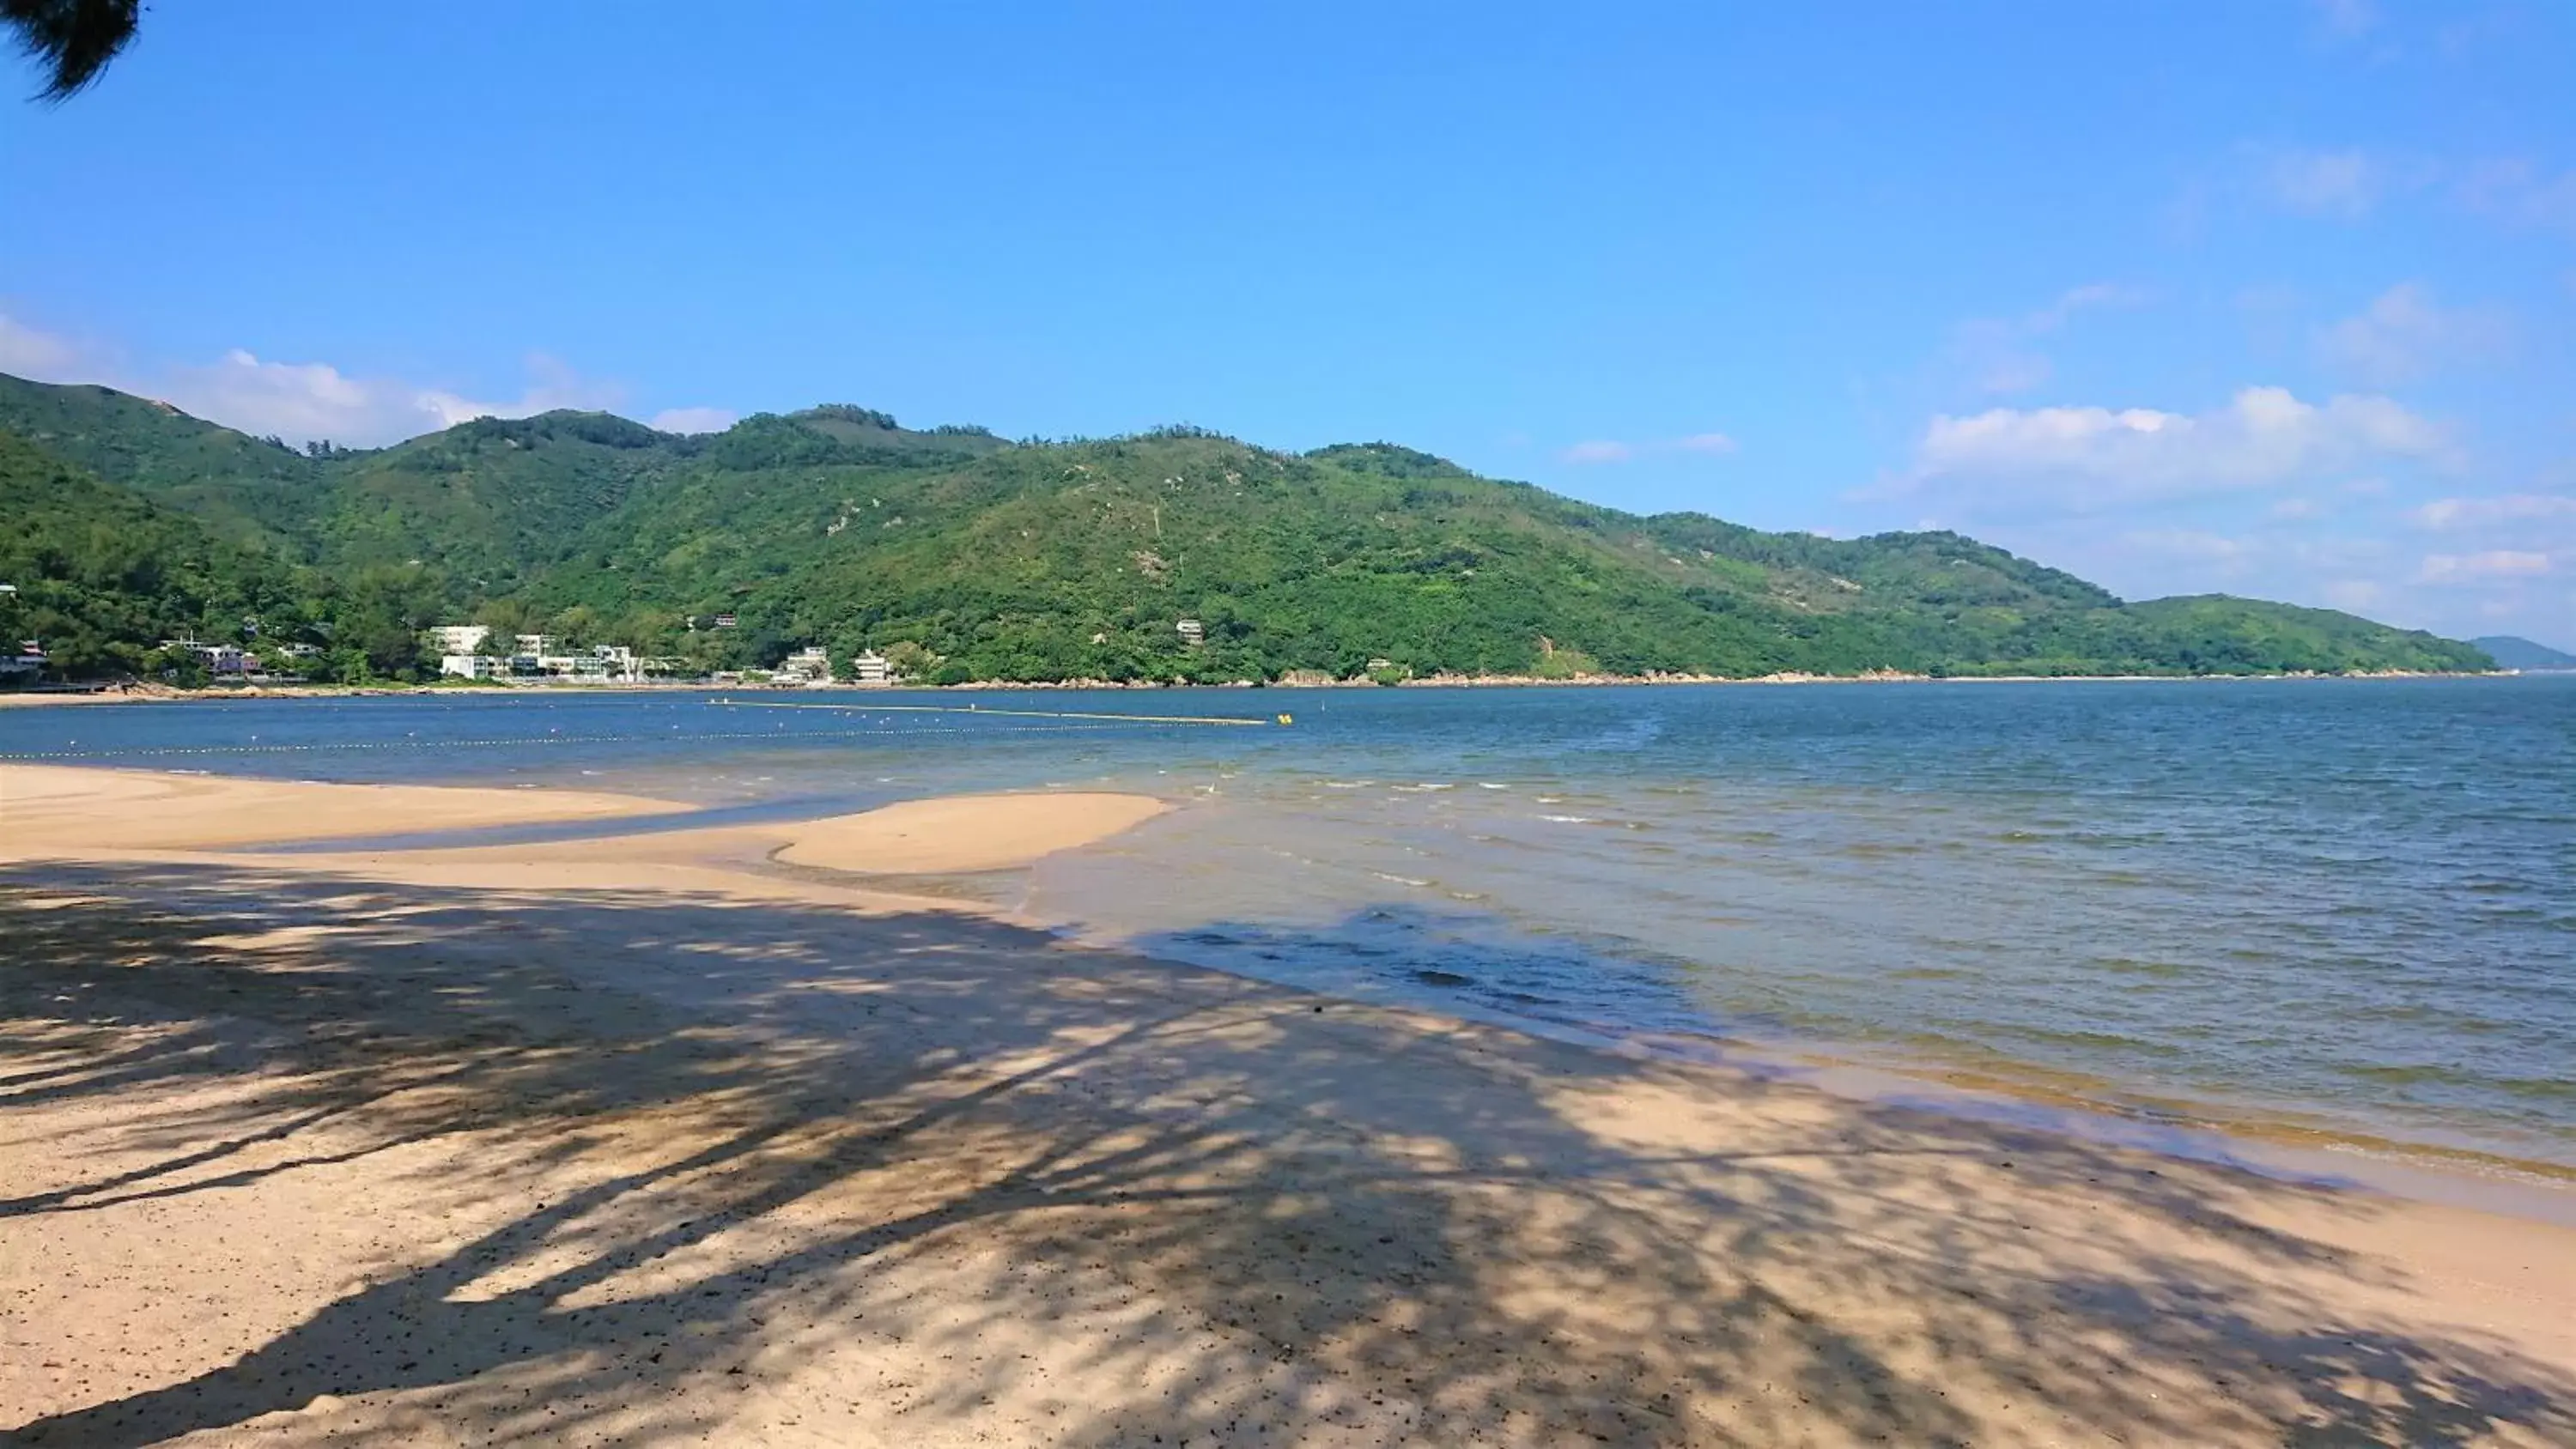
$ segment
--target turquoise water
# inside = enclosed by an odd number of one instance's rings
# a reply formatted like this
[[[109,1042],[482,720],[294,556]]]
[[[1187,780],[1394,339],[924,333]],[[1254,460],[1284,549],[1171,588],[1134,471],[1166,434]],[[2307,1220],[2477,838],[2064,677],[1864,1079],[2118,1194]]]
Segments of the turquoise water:
[[[1058,858],[1005,888],[1013,904],[1076,935],[1332,992],[1666,1043],[1747,1041],[1971,1078],[2150,1121],[2269,1125],[2576,1170],[2576,678],[975,695],[981,708],[1296,716],[1292,728],[1222,728],[872,711],[869,702],[966,703],[960,696],[804,695],[823,710],[717,708],[696,694],[452,696],[17,710],[0,713],[0,755],[322,779],[524,784],[631,790],[751,814],[822,813],[955,789],[1101,785],[1156,791],[1190,806],[1100,850]]]

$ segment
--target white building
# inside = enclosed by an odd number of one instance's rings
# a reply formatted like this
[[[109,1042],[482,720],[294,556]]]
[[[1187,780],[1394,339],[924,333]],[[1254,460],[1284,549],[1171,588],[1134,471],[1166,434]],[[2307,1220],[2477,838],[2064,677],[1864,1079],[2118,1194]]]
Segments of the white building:
[[[472,655],[481,651],[491,632],[488,626],[466,624],[436,626],[428,631],[432,641],[442,655]]]
[[[644,662],[638,658],[631,647],[619,645],[598,645],[593,648],[589,656],[577,660],[574,671],[578,676],[622,683],[642,682],[644,675]]]
[[[491,679],[504,677],[508,671],[507,661],[468,653],[449,653],[441,656],[441,675],[471,679]]]
[[[810,646],[794,652],[771,672],[772,681],[785,683],[829,681],[831,675],[831,667],[827,652],[822,646]]]
[[[519,634],[514,637],[514,655],[535,657],[561,655],[563,651],[561,637],[543,634]]]
[[[884,655],[871,651],[863,651],[852,659],[852,679],[859,685],[886,686],[893,682],[890,663]]]
[[[211,644],[191,639],[162,640],[162,648],[169,650],[183,650],[194,655],[213,675],[238,675],[247,673],[249,658],[241,648],[227,644]]]

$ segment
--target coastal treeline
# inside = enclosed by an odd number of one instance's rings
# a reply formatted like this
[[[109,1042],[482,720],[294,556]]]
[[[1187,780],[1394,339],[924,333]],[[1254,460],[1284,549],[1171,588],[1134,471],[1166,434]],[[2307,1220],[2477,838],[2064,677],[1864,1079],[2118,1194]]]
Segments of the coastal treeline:
[[[840,659],[873,649],[924,681],[1241,680],[1462,675],[2224,674],[2482,669],[2489,661],[2473,647],[2328,611],[2224,597],[2126,603],[2082,580],[1948,531],[1845,539],[1760,532],[1695,513],[1637,516],[1474,474],[1431,455],[1384,443],[1284,453],[1190,427],[1106,440],[1006,442],[978,428],[905,429],[886,413],[845,405],[750,417],[723,433],[681,438],[598,412],[477,420],[386,449],[285,448],[111,390],[0,380],[13,475],[99,519],[123,507],[170,562],[165,578],[113,571],[59,505],[45,554],[4,554],[22,596],[52,599],[16,627],[43,633],[64,674],[141,670],[172,631],[305,649],[306,677],[410,679],[431,668],[419,631],[459,620],[631,647],[706,670],[760,667],[816,643]]]
[[[205,674],[201,657],[173,641],[208,639],[237,643],[276,669],[323,681],[403,677],[420,662],[413,619],[433,604],[401,572],[368,568],[340,578],[225,539],[197,519],[65,464],[10,433],[0,434],[0,646],[14,659],[32,642],[42,649],[48,675],[75,678],[128,675],[198,681]]]

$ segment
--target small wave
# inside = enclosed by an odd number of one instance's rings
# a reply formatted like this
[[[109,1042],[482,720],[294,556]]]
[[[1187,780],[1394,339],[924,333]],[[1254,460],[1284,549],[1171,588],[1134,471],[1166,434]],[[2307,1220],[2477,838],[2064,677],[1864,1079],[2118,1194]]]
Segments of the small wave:
[[[2172,978],[2193,974],[2195,968],[2168,962],[2152,961],[2123,957],[2098,958],[2093,964],[2105,971],[2121,974],[2142,975],[2163,978]]]
[[[1554,823],[1584,824],[1599,823],[1597,818],[1578,815],[1542,814],[1535,818]]]
[[[1382,880],[1419,888],[1427,888],[1433,885],[1433,881],[1373,870],[1370,874]]]

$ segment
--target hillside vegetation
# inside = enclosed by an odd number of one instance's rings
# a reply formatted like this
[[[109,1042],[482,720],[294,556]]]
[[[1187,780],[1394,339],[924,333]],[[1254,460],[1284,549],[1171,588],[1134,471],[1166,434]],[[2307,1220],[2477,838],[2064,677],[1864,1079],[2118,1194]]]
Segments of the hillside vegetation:
[[[2471,641],[2472,645],[2487,653],[2500,667],[2509,669],[2555,671],[2576,670],[2576,655],[2516,636],[2490,636]]]
[[[269,561],[219,539],[204,523],[158,506],[132,490],[112,487],[6,433],[0,433],[0,578],[15,591],[0,598],[0,633],[13,653],[20,638],[41,639],[58,669],[78,674],[141,670],[160,640],[207,631],[231,638],[244,621],[283,601],[289,591],[283,574]]]
[[[14,591],[0,595],[0,644],[14,652],[20,639],[41,640],[53,674],[75,678],[170,673],[192,678],[202,672],[194,655],[161,649],[165,641],[190,639],[239,644],[256,653],[292,643],[312,650],[276,667],[323,681],[407,676],[419,663],[416,620],[441,606],[438,591],[421,570],[330,570],[300,566],[133,489],[104,482],[7,431],[0,431],[0,580]]]
[[[1104,441],[1008,444],[978,429],[905,430],[885,415],[843,405],[747,419],[723,434],[675,438],[602,413],[478,420],[384,450],[300,454],[111,391],[0,382],[0,426],[202,525],[210,536],[294,572],[311,614],[382,673],[417,668],[404,628],[465,616],[687,655],[711,667],[765,663],[798,644],[888,650],[935,680],[1274,679],[1289,673],[1474,674],[2235,673],[2485,669],[2477,649],[2331,612],[2219,597],[2125,604],[2092,584],[1953,533],[1896,533],[1851,541],[1766,533],[1692,513],[1642,517],[1471,474],[1441,459],[1390,444],[1340,445],[1297,456],[1186,428]],[[1203,644],[1183,638],[1181,620],[1199,621]]]

